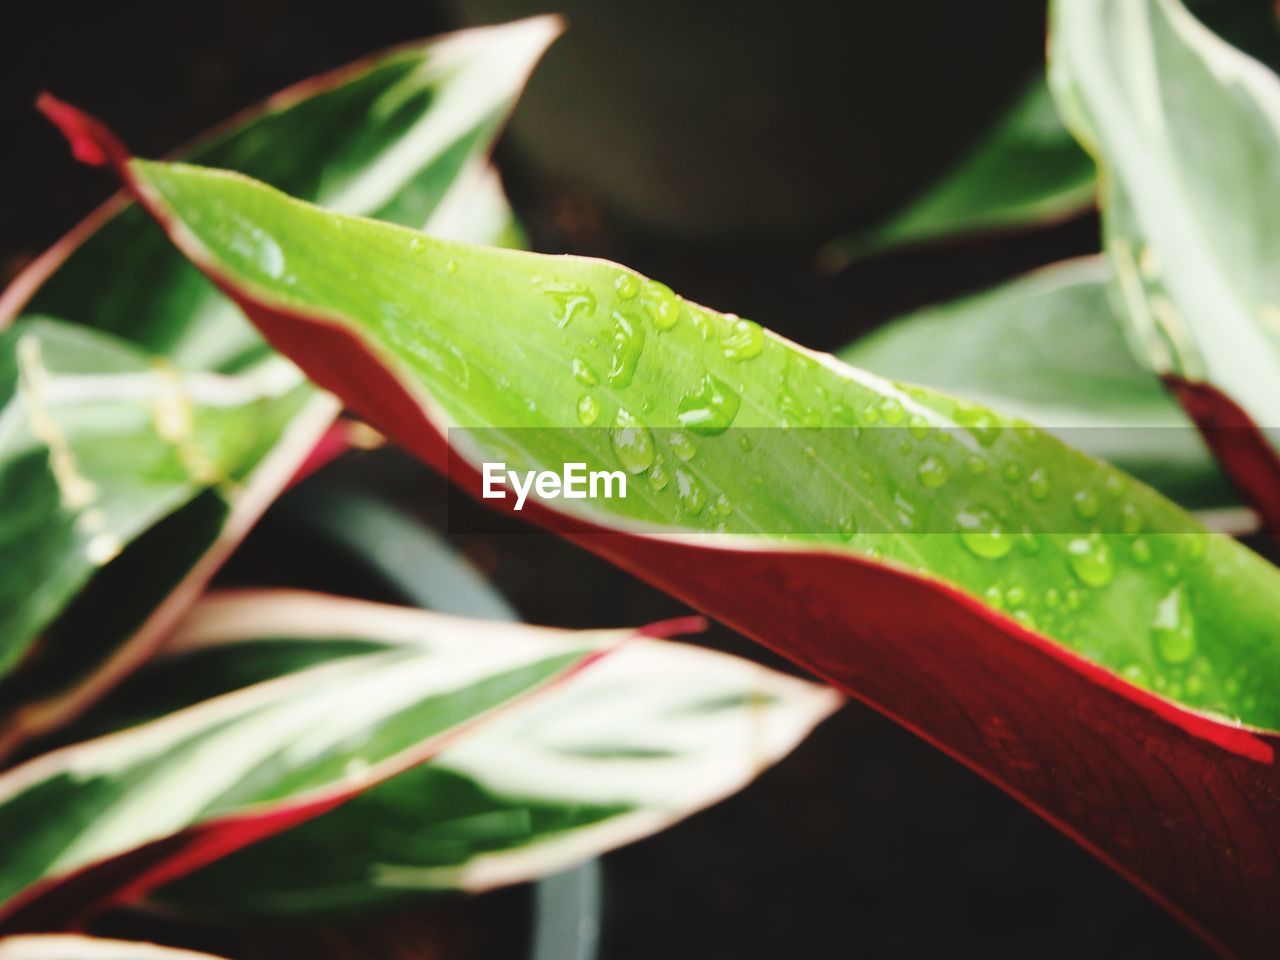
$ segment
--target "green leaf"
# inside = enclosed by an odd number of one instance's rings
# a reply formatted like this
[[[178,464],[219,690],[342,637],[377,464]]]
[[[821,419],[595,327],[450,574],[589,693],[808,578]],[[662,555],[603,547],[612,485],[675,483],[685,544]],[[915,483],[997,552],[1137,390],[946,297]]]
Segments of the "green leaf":
[[[0,960],[219,960],[212,955],[146,943],[112,940],[65,934],[14,936],[0,939]]]
[[[220,916],[307,914],[395,901],[426,891],[482,889],[534,879],[656,831],[739,789],[789,751],[840,702],[834,692],[733,657],[639,636],[537,700],[514,708],[425,765],[409,770],[309,823],[239,852],[156,893],[165,910]],[[393,651],[430,634],[441,617],[415,610],[287,591],[216,596],[199,605],[176,639],[176,651],[147,667],[112,699],[126,711],[163,710],[352,654],[352,650]],[[481,643],[496,626],[476,622],[471,643]],[[532,637],[546,632],[524,627]]]
[[[1067,218],[1091,208],[1095,195],[1095,170],[1089,155],[1082,151],[1057,116],[1044,76],[1038,75],[960,160],[901,211],[874,228],[833,241],[819,253],[821,263],[831,269],[840,269],[855,260],[895,248],[952,239],[979,232],[1027,228]]]
[[[291,87],[181,154],[187,160],[239,171],[328,208],[436,231],[433,215],[442,215],[441,232],[464,239],[491,241],[509,224],[500,211],[494,220],[495,180],[486,155],[530,72],[560,28],[556,18],[540,17],[505,25],[465,31],[381,53]],[[101,210],[19,279],[0,305],[0,316],[14,315],[29,296],[25,309],[101,328],[168,357],[179,367],[237,370],[263,355],[264,345],[236,308],[169,246],[136,205],[118,211],[118,200]],[[473,221],[466,213],[475,206],[488,206],[488,223]]]
[[[902,386],[805,350],[750,323],[681,300],[661,285],[604,261],[477,248],[322,211],[245,179],[199,168],[130,160],[104,128],[82,117],[77,130],[105,151],[185,253],[223,284],[271,341],[388,435],[480,497],[483,460],[560,472],[569,461],[629,474],[628,495],[585,502],[530,497],[524,513],[788,655],[922,733],[1082,840],[1213,937],[1244,952],[1275,940],[1265,905],[1280,894],[1280,833],[1267,826],[1250,842],[1223,833],[1221,823],[1280,824],[1280,779],[1274,762],[1280,723],[1280,572],[1232,540],[1212,534],[1156,492],[1027,424],[924,388]],[[246,242],[259,232],[281,247],[286,267],[275,279]],[[1181,825],[1177,835],[1133,827],[1154,817]]]
[[[129,670],[154,645],[303,461],[338,409],[332,399],[315,393],[297,372],[268,349],[234,305],[172,249],[144,212],[114,200],[41,258],[0,297],[0,328],[22,308],[97,329],[104,344],[114,341],[142,362],[195,372],[243,375],[243,392],[270,375],[277,400],[240,424],[242,447],[253,454],[223,470],[244,484],[181,488],[181,495],[125,468],[96,481],[100,498],[107,501],[155,493],[153,502],[135,505],[130,526],[115,533],[125,554],[91,582],[71,611],[65,605],[86,582],[84,548],[64,532],[86,522],[85,510],[64,502],[19,509],[24,492],[6,500],[28,526],[24,539],[0,542],[0,570],[20,570],[33,553],[45,560],[26,577],[8,577],[0,595],[24,598],[21,607],[0,602],[0,621],[25,622],[0,640],[0,675],[56,615],[63,614],[62,628],[42,643],[40,659],[8,682],[0,757],[35,733],[53,728]],[[428,228],[442,234],[490,242],[519,235],[486,154],[535,62],[560,28],[552,17],[496,27],[466,31],[368,58],[285,91],[188,152],[192,156],[258,175],[327,205]],[[149,419],[134,420],[142,432],[122,439],[139,446],[157,442]],[[23,586],[44,569],[66,570],[28,597]],[[39,451],[28,451],[26,464],[3,468],[39,473]],[[0,364],[17,364],[11,348]]]
[[[626,632],[574,634],[421,614],[400,633],[395,647],[364,642],[348,620],[334,639],[342,654],[203,701],[142,724],[42,755],[0,776],[0,828],[8,843],[0,872],[0,915],[30,926],[85,911],[106,898],[133,899],[159,883],[314,816],[457,743],[510,704],[564,680],[625,638]],[[210,683],[209,676],[180,674],[165,695],[176,696],[183,683]],[[209,622],[197,620],[185,641],[196,645]]]
[[[1234,405],[1271,436],[1264,475],[1256,462],[1224,454],[1224,463],[1271,521],[1280,519],[1280,461],[1275,452],[1280,414],[1280,215],[1280,79],[1266,67],[1225,43],[1194,19],[1176,0],[1088,0],[1053,5],[1050,70],[1059,104],[1070,126],[1105,169],[1103,198],[1105,242],[1134,350],[1146,365],[1175,384],[1193,416],[1214,428],[1196,397],[1220,395],[1224,402],[1209,404],[1225,419]]]
[[[1190,509],[1219,508],[1236,504],[1235,491],[1205,447],[1195,428],[1155,375],[1132,359],[1123,337],[1122,325],[1108,299],[1106,264],[1096,257],[1060,263],[986,291],[908,315],[841,350],[840,359],[892,379],[926,384],[1045,427],[1068,444],[1114,464]]]
[[[590,513],[613,521],[707,532],[788,534],[881,558],[946,580],[981,598],[1020,582],[1027,601],[1014,605],[1049,635],[1118,671],[1173,682],[1151,644],[1152,618],[1171,592],[1165,563],[1196,582],[1196,623],[1218,664],[1211,682],[1184,700],[1265,726],[1280,726],[1280,702],[1262,676],[1280,677],[1280,661],[1269,641],[1280,615],[1272,593],[1280,576],[1255,555],[1224,538],[1207,536],[1192,518],[1142,485],[1015,420],[921,388],[902,387],[809,353],[754,326],[679,300],[664,288],[604,262],[455,245],[377,223],[330,215],[246,180],[199,168],[131,161],[129,171],[163,217],[176,218],[175,236],[191,255],[239,291],[252,316],[267,327],[267,309],[294,317],[308,312],[356,335],[425,404],[423,409],[440,426],[473,428],[471,459],[501,451],[515,467],[557,468],[576,459],[592,468],[650,472],[659,460],[688,479],[663,486],[636,482],[627,498],[593,501]],[[318,336],[311,343],[277,341],[389,435],[416,446],[384,396]],[[770,446],[751,452],[686,414],[709,410],[708,394],[733,398],[707,417],[731,417],[736,432]],[[245,222],[285,249],[285,280],[273,278],[243,240]],[[573,429],[583,395],[596,399],[602,429]],[[1003,530],[989,548],[955,534],[972,522]],[[1082,556],[1106,555],[1104,583],[1079,572]],[[935,487],[919,475],[926,460],[941,463],[947,479]],[[708,504],[723,496],[728,509],[697,508],[686,494],[697,486]],[[1024,527],[1035,547],[1003,563]],[[1048,591],[1091,599],[1069,607],[1045,602]],[[592,388],[574,378],[574,359],[599,382]],[[850,539],[843,536],[846,516],[860,531]],[[332,280],[354,273],[365,279],[357,285]],[[1250,688],[1228,693],[1228,675]],[[845,429],[805,430],[820,423]],[[684,442],[698,451],[686,460]]]
[[[114,337],[76,325],[31,317],[0,333],[0,486],[6,506],[6,521],[0,529],[0,554],[9,558],[0,587],[0,674],[7,673],[88,580],[145,529],[208,489],[228,503],[270,452],[264,436],[280,435],[306,404],[308,394],[297,387],[295,373],[284,360],[262,365],[253,376],[229,377],[207,373],[180,373]],[[86,655],[76,668],[89,668],[92,658]]]

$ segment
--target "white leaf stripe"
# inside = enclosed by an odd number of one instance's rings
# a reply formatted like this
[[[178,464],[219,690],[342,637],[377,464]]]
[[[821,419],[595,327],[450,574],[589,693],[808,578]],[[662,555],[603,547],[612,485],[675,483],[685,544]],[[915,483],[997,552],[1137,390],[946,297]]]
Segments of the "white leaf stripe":
[[[166,908],[199,913],[302,913],[392,898],[413,890],[482,889],[534,879],[655,832],[737,791],[786,754],[842,701],[834,691],[771,671],[749,661],[687,645],[637,637],[538,700],[520,704],[472,736],[442,751],[427,767],[464,780],[479,794],[443,814],[424,796],[419,820],[399,844],[392,824],[412,821],[414,784],[427,792],[437,785],[423,768],[409,773],[308,824],[213,866],[156,894]],[[324,637],[373,640],[398,647],[414,634],[413,624],[429,613],[287,591],[250,591],[211,597],[195,610],[169,655],[258,639],[285,644]],[[492,839],[482,828],[474,842],[458,839],[461,825],[503,815],[532,817],[525,833]],[[365,835],[367,849],[331,851],[334,839]],[[457,841],[439,850],[423,840],[441,832]],[[503,632],[494,624],[475,624],[478,636]]]
[[[1054,7],[1050,51],[1054,92],[1073,132],[1095,152],[1105,170],[1103,204],[1108,249],[1130,321],[1135,349],[1155,371],[1219,385],[1264,427],[1280,423],[1280,341],[1266,328],[1265,317],[1280,301],[1280,287],[1275,270],[1277,197],[1280,187],[1280,79],[1264,65],[1224,42],[1190,15],[1178,0],[1058,0]]]
[[[495,715],[508,703],[548,685],[615,644],[626,634],[597,632],[559,643],[465,642],[413,645],[325,664],[209,700],[156,721],[44,755],[0,776],[0,821],[14,838],[0,872],[0,902],[11,908],[22,889],[51,881],[195,825],[223,818],[251,816],[287,805],[310,804],[362,790],[425,758]],[[467,630],[463,622],[420,619],[423,638]],[[32,818],[31,798],[47,798],[40,807],[48,816]]]

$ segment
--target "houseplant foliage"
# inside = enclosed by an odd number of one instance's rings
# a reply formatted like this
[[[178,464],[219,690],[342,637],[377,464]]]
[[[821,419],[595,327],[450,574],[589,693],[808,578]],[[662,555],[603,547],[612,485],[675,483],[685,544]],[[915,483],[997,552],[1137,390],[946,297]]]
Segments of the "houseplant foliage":
[[[43,354],[72,374],[144,376],[166,413],[150,425],[145,395],[114,424],[78,423],[75,403],[55,403],[47,417],[6,437],[5,461],[16,484],[9,497],[27,505],[24,527],[8,529],[2,546],[7,569],[23,567],[38,591],[14,582],[0,654],[6,672],[25,656],[22,677],[9,683],[0,753],[73,714],[152,648],[256,518],[302,463],[338,410],[266,347],[225,297],[173,252],[138,209],[117,199],[108,203],[18,277],[0,301],[0,325],[6,326],[6,405],[41,402],[41,392],[60,392],[55,377],[44,375]],[[486,166],[488,149],[530,70],[559,27],[542,19],[406,47],[378,55],[288,89],[195,145],[184,154],[243,171],[328,205],[477,239],[499,241],[507,224],[492,216],[493,179]],[[95,445],[106,450],[131,439],[121,431],[137,434],[136,444],[160,432],[160,452],[148,455],[148,465],[167,452],[172,463],[109,478],[56,472],[67,460],[84,466],[80,448]],[[235,450],[207,449],[200,431],[209,415],[224,420],[237,395],[241,409]],[[99,590],[82,597],[71,621],[95,625],[94,653],[51,626],[75,595],[96,578]],[[65,642],[75,642],[77,672],[67,671],[59,651]],[[20,366],[26,356],[26,401],[19,396]],[[47,468],[40,462],[46,450],[58,450]],[[201,396],[220,397],[212,412]],[[204,392],[182,381],[200,377]],[[108,572],[99,568],[124,551]],[[148,529],[153,535],[127,550]],[[78,402],[92,411],[91,396]]]
[[[109,161],[182,252],[222,286],[274,345],[394,440],[478,494],[480,461],[497,451],[521,466],[548,467],[572,458],[631,474],[641,495],[578,509],[556,500],[530,502],[523,513],[780,651],[898,719],[1011,792],[1137,882],[1212,943],[1226,951],[1260,954],[1275,937],[1277,775],[1280,572],[1117,469],[1077,452],[1026,421],[930,389],[897,384],[802,349],[746,321],[686,302],[660,284],[610,263],[470,246],[319,210],[252,181],[208,169],[135,160],[97,122],[59,107],[54,111],[73,142]],[[1257,120],[1276,79],[1196,26],[1174,1],[1100,2],[1055,8],[1055,65],[1104,102],[1107,62],[1083,57],[1063,68],[1078,32],[1118,16],[1119,38],[1163,42],[1146,90],[1161,90],[1188,70],[1205,97],[1167,98],[1163,110],[1185,124],[1219,93],[1254,123],[1248,143],[1271,158],[1258,175],[1274,182],[1274,129]],[[1244,264],[1266,263],[1270,220],[1235,234]],[[1101,137],[1094,145],[1102,165],[1119,162]],[[1121,300],[1125,322],[1149,303]],[[368,279],[357,287],[332,280],[353,271]],[[1164,237],[1159,220],[1144,225],[1154,244]],[[1224,108],[1214,121],[1229,125],[1240,116]],[[1137,377],[1150,407],[1167,411]]]
[[[191,423],[219,438],[282,383],[331,418],[338,399],[386,436],[479,497],[484,460],[547,471],[571,460],[627,474],[633,494],[584,504],[531,496],[521,513],[789,657],[842,691],[873,705],[1000,786],[1134,881],[1221,952],[1262,956],[1275,944],[1280,878],[1280,570],[1187,511],[1234,504],[1224,472],[1274,525],[1272,453],[1260,429],[1275,423],[1274,274],[1280,80],[1195,22],[1175,0],[1069,0],[1053,6],[1050,78],[1059,111],[1102,171],[1103,256],[1054,266],[999,290],[904,320],[836,358],[811,352],[739,317],[689,303],[658,282],[606,261],[535,254],[440,237],[423,209],[400,218],[401,203],[326,209],[323,194],[219,169],[135,159],[101,123],[51,98],[42,103],[82,159],[110,165],[178,252],[250,320],[265,342],[215,300],[236,337],[205,353],[194,321],[190,337],[132,345],[172,354],[161,376],[129,350],[87,350],[53,318],[14,325],[11,401],[41,412],[61,373],[81,376],[86,355],[114,357],[89,386],[113,394],[112,377],[127,380],[123,413],[176,389],[193,399]],[[66,745],[0,775],[0,815],[42,830],[1,880],[11,923],[48,927],[103,903],[135,902],[214,917],[297,915],[526,879],[652,830],[738,787],[835,706],[833,694],[661,639],[684,625],[580,634],[471,622],[311,595],[256,592],[206,597],[181,625],[161,658],[129,660],[99,685],[132,676],[85,717]],[[227,751],[226,771],[146,823],[133,814],[177,773],[153,758],[172,749]],[[38,445],[73,527],[90,505],[64,499],[81,432],[34,415],[22,450]],[[1079,346],[1040,357],[1030,376],[993,348],[1017,337]],[[262,777],[246,741],[270,751],[301,740],[276,780]],[[769,733],[746,754],[725,749],[723,730],[764,719]],[[82,480],[97,488],[115,482],[86,440]],[[122,530],[140,530],[174,508],[149,502]],[[1218,207],[1217,192],[1237,167],[1252,178]],[[29,635],[58,613],[56,599],[23,620]],[[1220,149],[1192,149],[1207,123]],[[99,396],[80,386],[62,391],[74,404]],[[201,445],[238,464],[241,452]]]
[[[328,868],[268,877],[235,858],[156,899],[165,909],[219,916],[275,915],[362,908],[440,891],[475,890],[534,879],[661,828],[742,786],[793,746],[840,701],[830,690],[727,657],[668,645],[662,637],[699,626],[691,621],[634,630],[574,633],[460,619],[318,595],[251,593],[199,598],[207,579],[285,484],[334,455],[348,431],[334,420],[340,406],[261,339],[232,303],[173,249],[144,213],[122,196],[110,202],[18,278],[3,296],[0,372],[5,407],[0,462],[6,498],[0,680],[4,709],[0,786],[7,851],[0,869],[0,931],[66,929],[116,904],[139,904],[156,887],[316,817],[320,833],[294,835],[285,856]],[[380,54],[278,94],[184,154],[250,172],[331,207],[468,239],[504,244],[519,238],[487,153],[528,73],[560,27],[551,18],[455,34]],[[0,937],[3,957],[165,957],[191,954],[73,937]],[[439,548],[432,556],[443,585],[475,577]],[[569,684],[601,667],[589,687]]]

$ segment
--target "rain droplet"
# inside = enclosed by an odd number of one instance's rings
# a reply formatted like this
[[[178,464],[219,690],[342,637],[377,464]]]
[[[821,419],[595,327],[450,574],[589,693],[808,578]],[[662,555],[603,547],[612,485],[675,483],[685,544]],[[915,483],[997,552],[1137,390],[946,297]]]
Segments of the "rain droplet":
[[[758,356],[764,348],[765,338],[762,328],[757,324],[749,320],[738,318],[730,318],[730,326],[728,332],[721,341],[722,354],[728,359],[736,361],[745,361]]]
[[[966,460],[966,468],[969,473],[976,476],[986,473],[988,469],[988,464],[983,458],[976,455],[970,455]]]
[[[692,309],[689,314],[690,320],[690,324],[703,340],[706,341],[712,338],[713,330],[711,318],[706,312],[700,310]]]
[[[418,253],[425,249],[425,242],[422,237],[415,235],[410,238],[408,245],[409,250],[414,253]]]
[[[948,477],[948,469],[944,461],[935,455],[931,454],[923,458],[920,462],[917,469],[917,476],[921,484],[929,488],[938,488],[945,484]]]
[[[1038,467],[1031,472],[1028,478],[1028,491],[1033,499],[1041,501],[1047,498],[1051,490],[1051,485],[1048,475],[1043,467]]]
[[[670,478],[662,461],[658,459],[654,463],[648,474],[648,481],[650,488],[655,491],[661,491],[668,485]]]
[[[1114,566],[1108,545],[1098,535],[1087,537],[1079,537],[1070,541],[1067,546],[1069,564],[1073,572],[1080,581],[1089,587],[1102,587],[1110,582],[1114,574]]]
[[[674,454],[682,461],[689,462],[696,454],[696,447],[687,436],[679,432],[672,432],[668,439],[669,446]]]
[[[986,559],[996,559],[1006,556],[1013,548],[1013,539],[1003,528],[995,514],[987,507],[976,507],[959,512],[956,518],[962,543],[973,555]]]
[[[557,326],[563,328],[580,316],[589,315],[595,311],[596,299],[591,290],[583,284],[573,281],[558,279],[534,278],[534,283],[556,306],[555,319]]]
[[[712,374],[705,373],[697,389],[686,393],[679,402],[677,419],[681,425],[695,433],[709,436],[721,434],[730,427],[740,407],[740,397],[731,386]]]
[[[885,397],[880,402],[877,409],[882,420],[890,426],[902,423],[906,415],[901,403],[894,397]]]
[[[784,427],[815,428],[821,426],[822,418],[819,412],[806,406],[785,384],[778,398],[778,406],[783,419]]]
[[[1020,482],[1024,474],[1024,468],[1020,463],[1014,462],[1008,462],[1003,469],[1003,475],[1006,481],[1010,483],[1015,483]]]
[[[998,439],[1003,427],[991,413],[976,407],[962,407],[957,412],[956,421],[968,431],[983,447],[989,447]]]
[[[579,399],[577,405],[577,413],[579,421],[583,426],[589,426],[595,422],[599,413],[599,405],[597,400],[592,396],[588,394],[584,394]]]
[[[846,540],[849,539],[857,533],[857,524],[856,520],[850,513],[839,518],[837,525],[840,533]]]
[[[637,474],[649,469],[655,459],[654,443],[650,431],[625,408],[620,407],[611,434],[611,444],[620,464],[627,473]]]
[[[1144,538],[1135,538],[1130,547],[1133,558],[1138,564],[1146,564],[1151,560],[1152,554],[1150,545]]]
[[[658,331],[667,331],[676,325],[680,314],[680,304],[675,294],[665,285],[647,279],[643,285],[641,303],[649,319]]]
[[[1098,495],[1094,490],[1086,488],[1076,492],[1073,497],[1073,507],[1078,517],[1082,519],[1091,519],[1097,516],[1100,510],[1100,503]]]
[[[1180,585],[1169,592],[1157,605],[1151,624],[1151,634],[1156,653],[1167,663],[1176,665],[1185,663],[1192,659],[1196,652],[1196,641],[1194,615],[1184,587]]]
[[[234,225],[242,229],[232,231],[229,247],[250,262],[265,275],[273,279],[280,279],[285,272],[286,262],[284,253],[278,242],[258,226],[237,217],[232,217]]]
[[[682,468],[678,467],[675,472],[678,502],[681,508],[690,515],[697,516],[701,514],[706,504],[706,494],[704,489],[697,479],[690,473]]]
[[[629,273],[619,273],[616,277],[614,282],[615,290],[619,298],[625,300],[629,300],[634,298],[638,294],[640,285],[637,277]]]
[[[628,386],[634,377],[635,371],[644,348],[645,338],[643,328],[629,315],[621,311],[614,311],[612,317],[614,325],[613,350],[610,368],[606,377],[611,384],[622,387]]]

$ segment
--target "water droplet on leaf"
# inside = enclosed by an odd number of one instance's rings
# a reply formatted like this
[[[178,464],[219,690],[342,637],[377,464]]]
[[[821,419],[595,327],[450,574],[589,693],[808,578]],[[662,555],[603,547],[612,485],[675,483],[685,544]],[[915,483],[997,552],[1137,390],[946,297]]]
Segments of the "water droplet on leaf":
[[[1069,565],[1077,578],[1086,585],[1092,587],[1102,587],[1110,582],[1114,574],[1114,567],[1109,546],[1097,535],[1086,537],[1077,537],[1069,542],[1067,548]]]
[[[944,461],[931,453],[920,461],[917,470],[917,476],[921,484],[929,488],[938,488],[945,484],[948,477],[948,469]]]
[[[743,361],[751,359],[759,355],[764,348],[765,338],[762,328],[750,320],[735,318],[730,323],[729,331],[720,342],[723,355],[730,360]]]
[[[625,300],[633,299],[639,293],[639,280],[633,275],[629,273],[619,273],[614,282],[615,290],[619,298]]]
[[[611,443],[620,464],[627,473],[636,474],[645,471],[654,463],[655,457],[654,443],[650,431],[625,408],[620,408],[614,426],[611,431]]]
[[[1159,657],[1167,663],[1176,665],[1185,663],[1193,658],[1196,652],[1196,638],[1194,616],[1186,591],[1180,584],[1169,592],[1157,605],[1151,624],[1151,633],[1154,647]]]
[[[643,329],[632,317],[621,311],[614,311],[612,317],[614,325],[613,348],[610,368],[607,374],[608,381],[615,386],[624,387],[631,383],[644,348],[645,336]]]
[[[690,473],[682,468],[677,468],[675,474],[678,502],[682,510],[691,515],[696,516],[701,514],[706,504],[706,494],[704,489],[697,479]]]
[[[973,555],[986,559],[996,559],[1006,556],[1013,548],[1013,539],[1003,528],[995,514],[988,508],[981,506],[961,511],[956,518],[962,543]]]
[[[731,386],[712,374],[706,372],[696,390],[684,394],[679,403],[677,419],[682,426],[698,434],[711,436],[721,434],[730,427],[740,407],[740,397]]]

